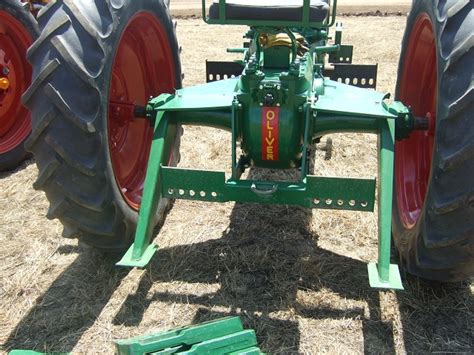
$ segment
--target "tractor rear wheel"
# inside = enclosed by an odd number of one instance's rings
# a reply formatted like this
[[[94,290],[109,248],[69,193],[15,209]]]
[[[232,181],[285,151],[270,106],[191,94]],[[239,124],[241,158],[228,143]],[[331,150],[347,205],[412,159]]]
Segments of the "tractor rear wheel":
[[[133,118],[133,104],[145,105],[150,97],[173,91],[181,86],[181,72],[177,39],[167,6],[163,0],[66,0],[52,2],[37,15],[42,34],[29,50],[28,56],[33,65],[33,82],[23,99],[32,112],[32,135],[27,144],[36,157],[39,175],[33,187],[44,190],[50,202],[47,218],[58,218],[64,224],[64,237],[77,237],[84,243],[103,249],[125,249],[132,241],[138,217],[153,129],[147,121]],[[179,158],[180,128],[175,126],[170,136],[174,143],[167,163],[174,166]],[[162,199],[155,223],[163,221],[170,200]]]
[[[38,28],[35,19],[28,9],[18,0],[2,0],[0,4],[0,171],[6,171],[14,168],[30,155],[25,149],[24,144],[31,131],[30,114],[28,110],[21,105],[21,96],[31,83],[32,69],[26,58],[27,49],[38,36]]]
[[[402,264],[407,271],[420,277],[445,282],[464,280],[474,275],[474,87],[474,17],[473,4],[471,0],[449,1],[416,0],[413,4],[407,23],[407,27],[403,42],[397,82],[397,98],[411,107],[415,115],[430,117],[429,131],[412,133],[410,138],[396,143],[395,152],[395,184],[393,214],[393,229],[394,239]]]

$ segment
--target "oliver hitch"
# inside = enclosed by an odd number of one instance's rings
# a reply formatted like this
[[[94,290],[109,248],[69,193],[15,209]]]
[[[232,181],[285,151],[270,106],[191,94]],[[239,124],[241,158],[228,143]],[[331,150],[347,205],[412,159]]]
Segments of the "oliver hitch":
[[[158,248],[152,242],[153,222],[160,200],[165,198],[221,202],[227,201],[295,205],[310,208],[374,212],[375,190],[378,189],[378,261],[368,265],[369,279],[371,287],[403,289],[398,266],[390,263],[392,200],[394,169],[394,144],[396,139],[404,139],[415,129],[427,129],[427,120],[414,117],[409,108],[399,102],[388,102],[389,95],[366,89],[372,76],[371,86],[375,86],[376,75],[369,73],[375,66],[362,70],[360,66],[352,65],[352,51],[341,45],[341,31],[338,27],[336,44],[330,45],[328,35],[330,27],[334,24],[336,1],[331,12],[328,6],[314,8],[308,0],[304,0],[301,13],[294,13],[286,6],[274,7],[271,13],[264,5],[253,4],[249,7],[230,6],[223,0],[212,4],[208,16],[206,4],[203,0],[204,20],[210,24],[234,24],[251,26],[245,37],[250,43],[243,48],[231,50],[243,54],[243,59],[229,66],[224,63],[214,62],[223,75],[207,72],[208,83],[183,89],[151,99],[146,107],[134,107],[136,116],[148,119],[154,126],[154,132],[135,240],[118,265],[144,268]],[[378,136],[378,179],[363,179],[313,176],[309,174],[308,150],[312,141],[326,134],[350,132],[371,133]],[[227,180],[224,172],[187,169],[166,166],[178,125],[197,125],[217,128],[230,132],[232,137],[231,176]],[[242,172],[249,167],[280,169],[300,169],[299,181],[257,181],[241,179]],[[325,70],[332,65],[342,65],[346,78],[333,78],[334,70]],[[345,64],[327,62],[329,58],[339,58],[337,54],[341,49],[346,57]],[[253,11],[266,11],[265,20],[254,19]],[[237,159],[237,145],[244,155]]]

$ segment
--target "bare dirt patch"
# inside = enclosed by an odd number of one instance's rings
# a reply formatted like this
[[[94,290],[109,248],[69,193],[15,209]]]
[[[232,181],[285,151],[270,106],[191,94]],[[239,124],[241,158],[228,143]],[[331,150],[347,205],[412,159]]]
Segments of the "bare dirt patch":
[[[443,285],[424,282],[408,276],[404,280],[405,292],[383,292],[369,289],[365,264],[377,258],[376,218],[374,214],[342,212],[310,211],[296,207],[232,204],[215,204],[177,201],[156,240],[160,250],[147,270],[127,270],[114,268],[115,256],[106,257],[61,237],[61,224],[45,219],[48,207],[45,196],[31,187],[38,172],[31,161],[13,174],[2,175],[0,181],[0,283],[0,341],[4,350],[19,348],[89,353],[113,351],[112,340],[161,330],[233,314],[240,315],[246,326],[256,330],[261,350],[272,353],[381,353],[470,352],[473,348],[474,301],[471,283]],[[400,17],[356,18],[342,18],[346,29],[345,42],[356,44],[355,62],[380,64],[379,91],[394,91],[396,70],[405,19]],[[225,48],[241,45],[243,27],[210,27],[197,20],[180,20],[178,28],[186,86],[204,82],[205,59],[226,59]],[[315,172],[321,175],[357,176],[375,176],[377,164],[374,136],[355,135],[333,135],[334,147],[331,160],[325,160],[326,151],[316,151]],[[186,127],[182,150],[182,166],[228,169],[230,158],[230,136],[215,130]],[[257,169],[250,174],[263,174]]]
[[[340,15],[354,15],[361,14],[373,15],[396,14],[405,14],[409,11],[411,4],[411,0],[366,0],[362,1],[358,0],[338,0],[337,5],[337,13]],[[202,0],[174,0],[170,2],[170,8],[174,16],[193,17],[199,17],[202,13]],[[206,2],[207,6],[211,6],[212,0],[207,0]]]

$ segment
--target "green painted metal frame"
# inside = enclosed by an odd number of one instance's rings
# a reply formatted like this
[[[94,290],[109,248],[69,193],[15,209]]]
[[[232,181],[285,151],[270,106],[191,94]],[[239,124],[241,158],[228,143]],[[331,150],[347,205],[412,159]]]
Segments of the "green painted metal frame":
[[[376,181],[372,179],[357,179],[309,176],[307,152],[311,139],[332,133],[366,132],[378,135],[378,150],[379,166],[377,186],[379,199],[378,218],[379,239],[378,262],[368,264],[369,280],[372,287],[402,289],[398,267],[390,263],[392,199],[394,160],[394,143],[397,136],[406,136],[413,128],[413,118],[409,109],[399,102],[387,103],[389,95],[347,85],[323,78],[321,56],[341,47],[327,45],[324,39],[319,38],[314,46],[297,61],[288,59],[288,71],[265,67],[264,50],[258,47],[252,58],[245,50],[245,68],[241,77],[181,89],[172,94],[164,94],[150,101],[147,108],[149,119],[154,125],[154,133],[137,228],[134,242],[118,264],[122,266],[145,267],[156,252],[156,246],[152,241],[155,216],[161,199],[185,199],[218,202],[231,201],[270,204],[284,204],[327,209],[369,211],[374,210]],[[197,125],[217,128],[232,132],[232,175],[227,180],[224,172],[174,168],[166,166],[172,142],[168,137],[170,129],[178,125]],[[273,102],[270,106],[280,109],[280,128],[285,131],[279,143],[285,150],[285,158],[280,162],[259,161],[261,116],[265,93],[271,93]],[[297,182],[240,180],[244,167],[237,157],[237,141],[249,157],[253,157],[255,166],[277,168],[301,167],[301,177]],[[287,33],[293,43],[296,39],[282,23],[272,29],[257,28],[267,24],[252,21],[253,41],[258,41],[259,34],[265,31]],[[314,25],[303,21],[293,25],[302,29]],[[305,0],[305,16],[308,20],[309,3]],[[281,58],[267,63],[284,63]],[[266,55],[282,55],[276,50]]]
[[[191,326],[183,327],[150,335],[140,336],[129,339],[115,341],[117,354],[124,355],[167,354],[242,354],[255,355],[262,354],[258,347],[254,330],[244,330],[243,326],[239,317],[228,317]]]
[[[381,124],[381,129],[378,138],[378,166],[379,170],[378,199],[378,263],[369,263],[368,268],[369,282],[370,286],[376,288],[399,289],[403,289],[403,287],[398,266],[394,264],[390,264],[391,236],[392,203],[393,195],[394,163],[395,131],[395,120],[384,120]]]
[[[376,181],[372,179],[333,178],[313,176],[306,176],[302,183],[288,182],[274,182],[230,179],[226,181],[224,172],[184,169],[161,166],[161,176],[162,196],[169,198],[206,201],[211,202],[227,202],[232,201],[236,202],[297,205],[308,208],[331,209],[339,209],[371,212],[374,208],[374,194]],[[273,193],[255,194],[256,189],[260,191],[268,191]]]
[[[218,202],[230,201],[298,205],[303,207],[348,210],[373,211],[374,203],[375,180],[365,179],[332,178],[304,175],[298,183],[241,180],[233,178],[226,180],[225,173],[208,171],[174,168],[165,166],[166,137],[168,124],[197,124],[229,130],[237,134],[234,125],[236,113],[234,98],[227,92],[235,90],[238,78],[180,90],[174,95],[163,95],[149,102],[156,109],[155,130],[135,240],[118,265],[136,267],[146,267],[158,247],[151,242],[154,216],[161,198],[185,199]],[[391,215],[393,168],[393,158],[396,114],[389,112],[383,102],[387,95],[353,87],[327,80],[325,84],[325,95],[311,106],[313,123],[306,126],[307,131],[311,129],[310,136],[339,132],[368,132],[378,134],[379,138],[379,244],[379,256],[377,266],[369,265],[369,280],[372,287],[402,289],[397,265],[390,265]],[[255,188],[261,193],[256,195]],[[233,163],[237,162],[234,155]]]

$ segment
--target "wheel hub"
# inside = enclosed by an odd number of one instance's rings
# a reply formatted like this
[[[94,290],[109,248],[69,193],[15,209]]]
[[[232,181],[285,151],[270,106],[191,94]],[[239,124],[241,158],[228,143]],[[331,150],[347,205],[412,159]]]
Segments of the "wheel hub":
[[[31,69],[25,58],[27,49],[32,42],[31,36],[21,23],[11,15],[4,11],[0,11],[0,103],[0,155],[9,151],[15,148],[24,141],[31,131],[30,116],[28,112],[21,104],[21,96],[31,82]]]
[[[434,32],[432,22],[427,14],[422,14],[415,22],[404,59],[404,68],[399,89],[400,95],[399,99],[411,107],[415,116],[429,118],[429,129],[425,131],[413,131],[408,139],[397,142],[395,148],[396,153],[395,166],[396,193],[399,213],[404,226],[409,229],[413,228],[419,219],[424,205],[429,184],[433,155],[433,151],[436,131],[437,89],[437,58]]]
[[[138,210],[141,200],[152,137],[153,129],[146,120],[134,120],[133,109],[134,105],[145,105],[150,97],[166,92],[171,92],[176,85],[174,62],[166,31],[160,22],[149,12],[140,12],[132,18],[124,31],[115,56],[112,72],[109,96],[108,127],[109,146],[115,178],[125,200],[132,209]]]

